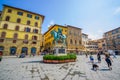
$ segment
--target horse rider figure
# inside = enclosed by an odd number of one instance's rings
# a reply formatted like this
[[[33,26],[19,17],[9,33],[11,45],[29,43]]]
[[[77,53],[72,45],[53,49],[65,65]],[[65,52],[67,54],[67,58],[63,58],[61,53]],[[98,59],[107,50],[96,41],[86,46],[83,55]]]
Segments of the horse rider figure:
[[[59,35],[57,35],[59,39],[62,39],[63,35],[62,34],[62,29],[58,28],[58,32],[56,33]]]

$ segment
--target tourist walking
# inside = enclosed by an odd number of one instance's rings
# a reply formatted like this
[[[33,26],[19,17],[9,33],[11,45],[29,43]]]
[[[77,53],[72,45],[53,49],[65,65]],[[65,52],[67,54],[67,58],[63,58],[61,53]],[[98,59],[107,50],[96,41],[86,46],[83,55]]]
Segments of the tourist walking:
[[[92,69],[96,71],[97,71],[99,67],[96,62],[93,62],[92,65]]]
[[[98,63],[101,63],[101,53],[100,50],[97,54]]]
[[[85,52],[86,58],[88,58],[88,52],[87,51]]]
[[[107,64],[109,69],[112,70],[112,61],[113,61],[109,54],[107,53],[105,53],[105,60]]]
[[[0,63],[2,61],[2,57],[3,53],[4,52],[0,51]]]
[[[92,54],[92,52],[89,57],[90,58],[90,62],[93,63],[94,62],[94,58]]]

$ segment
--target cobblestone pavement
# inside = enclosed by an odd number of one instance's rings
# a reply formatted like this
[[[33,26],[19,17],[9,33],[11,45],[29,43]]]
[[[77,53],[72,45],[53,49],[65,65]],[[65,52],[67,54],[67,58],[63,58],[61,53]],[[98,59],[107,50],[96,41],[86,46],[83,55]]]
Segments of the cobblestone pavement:
[[[0,80],[120,80],[120,56],[117,56],[117,58],[113,59],[113,68],[110,72],[110,69],[109,71],[106,62],[104,61],[104,57],[102,55],[102,63],[98,63],[99,67],[99,70],[96,71],[92,70],[92,66],[90,62],[89,63],[89,58],[87,58],[83,55],[79,55],[77,56],[77,60],[78,61],[74,62],[59,64],[47,64],[42,62],[42,56],[29,57],[25,58],[8,57],[4,57],[2,61],[1,63],[0,61]],[[94,55],[95,59],[97,57]],[[94,60],[97,61],[96,59]]]

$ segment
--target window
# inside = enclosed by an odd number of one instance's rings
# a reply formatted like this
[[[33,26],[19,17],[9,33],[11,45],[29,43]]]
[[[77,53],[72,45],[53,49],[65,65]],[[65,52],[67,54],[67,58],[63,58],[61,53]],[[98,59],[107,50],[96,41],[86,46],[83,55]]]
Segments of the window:
[[[35,16],[35,19],[38,20],[39,20],[39,16]]]
[[[18,38],[18,34],[16,32],[14,35],[14,39],[17,39]]]
[[[115,31],[113,31],[112,34],[115,34]]]
[[[117,35],[117,38],[120,39],[120,35]]]
[[[31,14],[27,14],[28,19],[29,18],[32,18],[32,15]]]
[[[6,34],[6,32],[2,32],[1,34],[1,38],[5,38]]]
[[[37,40],[37,36],[33,36],[32,39],[33,40]]]
[[[71,34],[71,31],[69,31],[69,34]]]
[[[24,40],[23,43],[28,44],[28,40]]]
[[[114,31],[116,31],[117,34],[119,31],[118,29]]]
[[[15,29],[17,31],[19,31],[19,26],[16,26]]]
[[[36,29],[33,30],[34,33],[38,33],[38,30]]]
[[[5,21],[9,21],[10,19],[10,17],[8,16],[6,16]]]
[[[38,23],[36,22],[35,21],[35,26],[38,27]]]
[[[26,41],[28,39],[28,35],[26,33],[25,37]]]
[[[25,27],[25,32],[30,32],[31,29],[27,27],[26,29]]]
[[[28,19],[27,24],[28,25],[30,25],[30,21]]]
[[[16,40],[13,40],[13,43],[16,43]]]
[[[8,24],[4,24],[3,27],[3,29],[7,29],[8,28]]]
[[[28,44],[28,36],[29,35],[25,34],[25,41],[24,39],[23,43]]]
[[[81,44],[81,40],[79,40],[79,44]]]
[[[17,23],[20,23],[21,21],[21,19],[19,17],[17,20]]]
[[[75,39],[75,44],[77,44],[77,41]]]
[[[22,16],[23,14],[23,12],[17,12],[18,15]]]
[[[37,42],[32,42],[32,44],[37,44]]]
[[[0,42],[4,42],[4,39],[0,39]]]
[[[73,43],[71,38],[70,43],[71,45]]]
[[[12,13],[12,10],[10,9],[8,9],[8,13]]]

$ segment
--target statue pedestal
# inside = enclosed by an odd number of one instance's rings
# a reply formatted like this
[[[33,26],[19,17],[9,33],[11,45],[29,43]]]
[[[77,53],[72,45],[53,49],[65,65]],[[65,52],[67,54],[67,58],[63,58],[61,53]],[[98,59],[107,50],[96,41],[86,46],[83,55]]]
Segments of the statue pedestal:
[[[54,54],[57,55],[67,55],[66,52],[66,46],[62,45],[58,45],[54,46]]]

